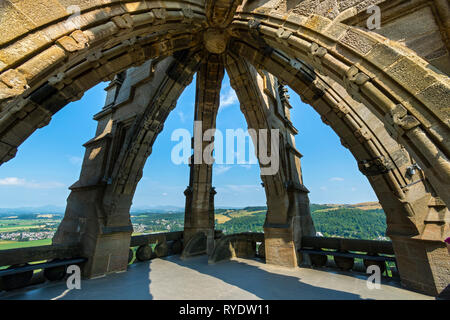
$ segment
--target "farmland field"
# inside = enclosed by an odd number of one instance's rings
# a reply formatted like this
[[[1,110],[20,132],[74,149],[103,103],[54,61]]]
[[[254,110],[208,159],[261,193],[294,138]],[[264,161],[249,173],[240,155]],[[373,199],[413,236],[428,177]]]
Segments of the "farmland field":
[[[13,249],[25,247],[32,247],[37,246],[50,245],[51,243],[51,239],[40,239],[42,240],[24,241],[0,241],[0,250]]]
[[[324,236],[364,239],[386,239],[385,234],[386,226],[384,213],[378,203],[365,203],[353,205],[325,205],[311,204],[311,213],[317,232]],[[51,244],[51,240],[62,218],[62,214],[53,214],[45,215],[31,214],[18,216],[12,213],[7,217],[0,217],[0,250],[33,246],[47,245]],[[267,207],[249,207],[241,209],[215,209],[215,226],[217,230],[221,230],[226,234],[245,232],[262,232],[267,210]],[[148,233],[175,231],[182,231],[184,226],[184,212],[177,212],[162,213],[148,212],[141,212],[130,215],[134,231],[133,235]]]

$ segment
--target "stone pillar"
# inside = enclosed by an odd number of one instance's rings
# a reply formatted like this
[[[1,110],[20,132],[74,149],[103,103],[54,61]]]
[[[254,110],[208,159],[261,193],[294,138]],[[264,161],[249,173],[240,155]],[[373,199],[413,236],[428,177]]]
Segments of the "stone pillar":
[[[193,155],[190,159],[190,175],[189,186],[185,192],[186,200],[184,234],[184,239],[185,245],[197,232],[204,232],[207,236],[210,243],[214,236],[214,196],[216,192],[212,185],[212,166],[213,162],[212,155],[213,138],[209,141],[203,141],[204,133],[215,129],[216,118],[219,106],[220,98],[220,91],[224,73],[224,68],[221,56],[213,54],[207,54],[206,60],[202,64],[197,75],[195,111],[194,123]],[[204,158],[204,153],[208,147],[208,156]]]
[[[214,218],[214,205],[213,200],[215,192],[214,188],[212,186],[212,166],[204,164],[198,165],[190,164],[190,184],[187,188],[184,193],[186,197],[185,220],[184,225],[184,241],[185,245],[197,232],[204,232],[207,237],[211,235],[214,236],[214,227],[215,223]]]
[[[300,160],[302,156],[295,146],[295,140],[294,136],[298,133],[290,121],[290,109],[289,98],[286,93],[287,91],[284,86],[280,84],[276,78],[272,78],[269,74],[263,73],[264,83],[272,82],[272,87],[278,89],[273,93],[276,103],[272,107],[272,112],[284,121],[280,122],[271,120],[271,129],[278,129],[280,133],[279,151],[280,161],[279,183],[278,187],[270,186],[274,183],[273,176],[262,176],[266,191],[268,211],[264,227],[265,237],[266,263],[291,267],[295,267],[304,262],[306,257],[299,255],[298,251],[301,247],[301,237],[315,235],[315,230],[310,213],[308,190],[303,184]]]
[[[118,118],[113,116],[112,109],[116,104],[119,93],[123,89],[124,74],[118,74],[106,89],[107,95],[105,106],[101,112],[94,117],[98,122],[96,134],[94,138],[83,145],[86,149],[79,180],[70,187],[71,192],[67,200],[67,205],[65,215],[53,239],[53,244],[66,243],[81,243],[83,255],[89,259],[83,268],[83,277],[96,277],[107,273],[127,270],[128,254],[131,234],[133,230],[129,216],[129,211],[131,204],[132,196],[124,196],[116,195],[113,208],[107,199],[108,186],[112,182],[108,178],[112,172],[118,151],[123,148],[124,139],[129,128],[117,123]],[[115,217],[113,224],[111,214],[113,209]],[[127,109],[131,109],[128,105]]]
[[[224,1],[220,2],[207,0],[205,4],[205,15],[209,27],[204,36],[204,44],[207,51],[206,58],[197,75],[194,134],[193,145],[194,153],[191,158],[189,186],[185,192],[186,200],[184,234],[184,245],[198,232],[203,232],[206,236],[206,253],[211,254],[214,248],[214,196],[216,192],[212,186],[212,147],[207,150],[209,160],[203,156],[207,146],[213,146],[213,138],[208,141],[203,141],[204,134],[215,127],[217,113],[220,101],[220,90],[224,75],[224,66],[221,54],[225,52],[229,35],[224,29],[230,24],[239,1]]]

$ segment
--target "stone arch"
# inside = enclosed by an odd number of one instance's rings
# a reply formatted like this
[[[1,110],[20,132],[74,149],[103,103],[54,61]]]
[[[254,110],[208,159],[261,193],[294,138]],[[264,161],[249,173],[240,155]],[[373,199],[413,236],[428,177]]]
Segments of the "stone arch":
[[[341,139],[343,145],[349,149],[360,164],[362,170],[367,175],[382,203],[384,196],[395,194],[398,199],[405,199],[403,188],[414,182],[410,187],[427,192],[434,193],[429,184],[425,185],[423,181],[416,182],[412,180],[413,176],[408,176],[407,168],[413,165],[413,161],[402,147],[391,138],[380,120],[367,110],[364,104],[358,103],[348,95],[344,88],[331,79],[317,73],[306,65],[297,60],[275,59],[279,56],[275,54],[271,57],[265,57],[266,63],[262,64],[256,59],[249,62],[270,72],[276,72],[277,68],[282,68],[285,72],[276,74],[280,80],[292,87],[301,97],[304,102],[312,106],[321,115],[324,122],[332,127]],[[412,226],[410,221],[402,221],[406,225],[410,224],[413,229],[402,231],[408,234],[417,234],[417,228]],[[363,166],[373,159],[380,159],[379,164],[367,167]],[[403,209],[401,216],[406,217],[411,215],[409,207]],[[294,68],[291,63],[298,64],[301,68]],[[375,177],[383,175],[381,180]],[[418,212],[427,210],[420,208]],[[416,200],[422,200],[420,195]],[[389,208],[388,202],[385,207]],[[262,59],[262,55],[257,57]],[[415,202],[411,198],[410,202]]]
[[[159,61],[151,61],[128,73],[125,80],[131,80],[122,85],[119,79],[111,83],[108,91],[107,106],[95,117],[98,122],[96,137],[85,143],[86,151],[79,180],[70,187],[71,193],[68,198],[65,215],[53,239],[53,244],[68,243],[80,243],[83,255],[89,258],[87,264],[83,269],[86,276],[92,277],[126,268],[126,254],[129,250],[130,237],[133,230],[129,213],[136,187],[142,176],[142,171],[146,161],[151,153],[153,144],[161,131],[170,112],[174,109],[176,102],[186,86],[190,83],[203,57],[202,51],[187,51]],[[131,92],[135,83],[137,87],[136,93]]]
[[[199,232],[206,232],[208,241],[208,250],[210,250],[214,241],[214,230],[215,226],[214,213],[214,197],[216,193],[215,189],[212,185],[213,155],[214,138],[216,127],[216,120],[219,108],[220,100],[220,93],[225,71],[222,56],[205,52],[205,60],[201,64],[197,73],[196,84],[196,91],[194,113],[194,134],[191,146],[193,150],[189,163],[190,170],[189,179],[189,185],[184,193],[186,197],[185,210],[184,230],[183,237],[186,244],[188,244],[191,237]],[[204,158],[206,153],[210,153],[206,156],[210,159]],[[204,139],[207,135],[208,139]]]
[[[261,169],[261,175],[266,195],[268,210],[264,226],[266,255],[266,262],[288,266],[297,266],[302,260],[297,251],[301,246],[301,237],[316,235],[310,212],[308,195],[309,191],[304,187],[300,163],[301,154],[295,147],[294,136],[297,132],[291,123],[289,115],[285,116],[285,110],[289,107],[282,100],[285,93],[279,90],[276,78],[264,79],[253,67],[237,56],[228,53],[226,59],[226,68],[230,79],[231,85],[236,92],[241,105],[241,109],[246,119],[249,129],[255,130],[255,134],[251,134]],[[273,167],[274,163],[267,164],[261,157],[268,155],[272,156],[274,152],[278,152],[279,163],[277,167]],[[272,129],[278,130],[280,140],[276,139],[279,148],[272,149],[273,137]],[[272,88],[264,88],[263,80]],[[263,144],[267,145],[267,149],[260,152]],[[279,238],[283,239],[281,244]],[[270,172],[275,169],[275,173]],[[267,168],[270,164],[271,168]]]
[[[279,49],[284,55],[307,63],[343,86],[354,99],[365,104],[389,129],[395,139],[405,146],[410,154],[418,161],[438,194],[446,204],[450,203],[449,186],[450,177],[449,146],[449,109],[450,85],[448,77],[429,68],[427,62],[418,57],[414,52],[394,44],[387,44],[385,38],[315,15],[307,17],[293,13],[283,16],[270,9],[262,8],[248,12],[238,11],[231,25],[235,48],[240,46],[235,52],[264,67],[266,57],[260,53],[270,54],[273,49]],[[284,70],[278,70],[274,75],[279,76]]]
[[[59,3],[32,22],[25,13],[35,6],[30,1],[23,1],[20,7],[8,6],[5,12],[14,17],[14,25],[23,24],[4,36],[1,42],[3,56],[0,80],[0,90],[1,115],[0,126],[1,158],[3,162],[13,157],[19,145],[37,128],[44,126],[50,120],[51,115],[99,81],[146,60],[192,46],[201,41],[197,35],[207,26],[203,1],[178,2],[172,1],[163,4],[155,1],[136,3],[105,3],[98,1],[91,1],[81,8],[80,14],[70,22],[66,21],[68,15]],[[383,38],[314,14],[308,17],[293,13],[283,16],[264,7],[248,12],[245,5],[239,9],[232,22],[230,34],[241,39],[255,39],[262,49],[278,48],[295,58],[308,63],[315,68],[326,71],[327,75],[342,85],[358,100],[363,102],[390,128],[396,139],[400,140],[415,157],[425,171],[440,197],[448,204],[450,200],[448,184],[450,174],[448,134],[448,109],[439,105],[448,105],[449,80],[428,68],[425,62],[407,49],[384,43]],[[402,73],[406,68],[413,74],[406,79]]]
[[[415,282],[417,278],[428,279],[436,278],[440,272],[439,268],[428,268],[425,276],[413,273],[408,266],[412,264],[432,265],[425,247],[419,247],[414,240],[419,238],[428,241],[435,241],[435,245],[439,246],[448,231],[448,226],[445,221],[448,214],[447,208],[436,202],[432,188],[420,172],[412,176],[408,176],[408,169],[413,163],[407,152],[390,136],[379,119],[367,111],[367,107],[351,98],[341,86],[332,80],[321,75],[303,64],[301,71],[291,72],[293,68],[288,61],[272,59],[268,71],[277,70],[271,64],[277,63],[290,77],[279,77],[301,95],[302,99],[322,115],[322,119],[341,137],[342,142],[352,153],[361,166],[361,171],[365,173],[385,210],[388,228],[387,234],[393,240],[397,259],[403,282],[411,287],[418,288]],[[234,56],[235,66],[228,65],[228,71],[242,105],[241,107],[248,120],[248,113],[253,113],[254,120],[249,120],[249,127],[259,128],[267,121],[260,107],[264,104],[255,100],[258,90],[255,90],[252,97],[249,77],[251,66],[246,66],[245,62]],[[380,164],[366,168],[367,159],[385,159],[389,165]],[[416,255],[414,259],[405,248],[416,246]],[[432,217],[438,213],[442,216],[436,220]],[[242,90],[247,90],[247,96],[243,96]],[[266,189],[268,199],[271,191]],[[305,225],[299,230],[306,230]],[[253,108],[260,109],[258,113]],[[268,201],[269,212],[271,206]]]
[[[37,129],[48,124],[52,115],[70,102],[79,99],[85,91],[101,81],[110,80],[118,73],[151,59],[169,56],[178,51],[198,46],[200,42],[199,31],[206,25],[202,1],[172,1],[163,4],[159,1],[124,3],[118,2],[90,1],[80,4],[81,12],[74,18],[69,17],[63,6],[55,0],[51,9],[39,11],[39,18],[29,22],[30,12],[36,8],[35,1],[22,1],[17,7],[5,3],[5,17],[14,17],[12,22],[9,18],[3,20],[2,30],[12,30],[2,34],[0,41],[1,54],[0,61],[0,161],[4,162],[14,157],[20,144]]]
[[[245,58],[258,68],[267,70],[291,86],[304,97],[311,94],[317,108],[337,131],[341,130],[341,121],[356,122],[357,131],[343,130],[340,134],[369,171],[372,166],[382,170],[386,163],[373,158],[364,159],[363,155],[390,154],[390,149],[378,145],[385,133],[384,126],[396,141],[403,145],[420,165],[433,189],[420,183],[407,187],[416,191],[418,209],[426,207],[419,197],[427,189],[433,197],[429,200],[430,221],[440,223],[439,231],[448,232],[448,211],[438,197],[446,204],[450,205],[449,86],[448,77],[433,69],[413,51],[377,35],[316,15],[303,16],[295,10],[282,14],[270,8],[258,7],[266,1],[256,1],[239,7],[231,22],[229,9],[223,16],[220,25],[230,23],[227,33],[233,38],[228,45],[229,49]],[[102,0],[85,1],[80,6],[80,13],[71,20],[62,3],[70,5],[70,2],[53,0],[47,3],[24,0],[13,5],[8,1],[2,3],[2,30],[10,30],[0,36],[0,162],[13,158],[18,146],[32,133],[49,122],[52,115],[69,102],[78,99],[83,92],[97,83],[151,59],[170,56],[183,49],[195,48],[203,44],[202,32],[210,26],[210,12],[205,13],[205,1],[196,0],[184,1],[106,2]],[[399,169],[384,174],[385,185],[379,181],[372,183],[380,188],[377,193],[390,194],[401,218],[411,210],[411,201],[405,201],[398,187],[404,179],[403,167],[393,160]],[[298,68],[301,61],[311,66],[315,74],[312,79],[322,79],[312,86],[295,84],[297,76],[308,84],[312,80]],[[430,245],[420,242],[420,251],[429,259],[444,248],[434,240]],[[361,130],[365,111],[378,118],[379,123],[368,131]],[[431,293],[433,285],[422,276],[415,282]],[[413,256],[408,250],[410,243],[398,241],[397,250]],[[355,100],[364,104],[365,108],[346,102],[347,93]],[[434,267],[433,276],[447,267],[438,261]],[[212,41],[227,39],[225,33],[215,32]],[[234,8],[237,2],[230,0],[220,3]],[[206,8],[220,11],[208,0]],[[347,108],[354,109],[356,117],[346,114]],[[139,172],[133,172],[131,180],[139,176]],[[378,139],[365,139],[373,133]],[[354,140],[368,140],[362,144]],[[419,274],[420,270],[415,270],[411,275]]]

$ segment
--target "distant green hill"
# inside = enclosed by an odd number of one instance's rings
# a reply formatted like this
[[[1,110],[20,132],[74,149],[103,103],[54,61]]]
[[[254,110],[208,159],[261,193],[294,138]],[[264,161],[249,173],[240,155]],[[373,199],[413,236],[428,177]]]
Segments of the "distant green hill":
[[[383,209],[376,209],[364,210],[355,208],[355,205],[323,205],[311,204],[310,206],[316,231],[322,233],[323,236],[342,237],[360,239],[377,239],[381,237],[385,237],[386,225],[385,215]],[[262,232],[266,214],[267,207],[249,207],[239,210],[221,210],[220,214],[226,213],[229,218],[223,224],[216,220],[216,228],[224,231],[225,234],[230,234],[244,232]]]
[[[216,229],[222,230],[226,234],[231,234],[245,232],[263,232],[263,227],[266,215],[265,210],[264,212],[256,213],[238,217],[233,218],[230,220],[224,223],[216,225]],[[257,211],[252,208],[251,211]]]
[[[256,206],[254,207],[246,207],[243,209],[241,210],[252,211],[258,211],[265,210],[266,212],[267,208],[266,206]]]
[[[386,220],[385,215],[382,209],[368,210],[364,210],[348,208],[342,208],[328,211],[312,212],[312,217],[317,231],[322,233],[325,236],[334,236],[350,238],[365,239],[376,239],[380,237],[385,237],[386,225]]]

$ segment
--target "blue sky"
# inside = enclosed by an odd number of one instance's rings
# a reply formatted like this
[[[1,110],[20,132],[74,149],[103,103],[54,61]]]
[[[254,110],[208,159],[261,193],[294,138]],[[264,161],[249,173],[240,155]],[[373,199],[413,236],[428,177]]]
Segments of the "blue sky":
[[[106,83],[101,83],[87,92],[81,100],[71,103],[55,115],[48,126],[38,130],[20,146],[16,157],[0,167],[0,208],[53,205],[64,206],[69,192],[68,187],[78,179],[84,152],[82,144],[91,139],[95,133],[96,123],[92,118],[104,105]],[[356,162],[350,152],[341,145],[338,136],[327,126],[322,123],[319,115],[310,106],[302,103],[298,95],[291,91],[292,121],[299,131],[296,140],[297,147],[304,156],[301,161],[305,184],[311,192],[310,199],[312,203],[353,203],[377,200],[367,180],[358,170]],[[183,127],[192,132],[195,95],[195,79],[180,98],[176,108],[169,116],[164,128],[153,147],[153,151],[144,168],[144,175],[138,186],[133,202],[133,208],[165,205],[184,206],[185,199],[183,192],[188,184],[189,170],[187,165],[174,165],[171,160],[171,151],[178,142],[171,140],[172,131]],[[218,192],[215,199],[216,206],[225,207],[241,207],[253,205],[265,205],[265,195],[261,183],[258,165],[236,165],[215,165],[213,176],[213,184]],[[221,105],[217,120],[217,128],[223,132],[227,129],[248,129],[234,92],[230,87],[228,77],[225,76],[221,96]]]

